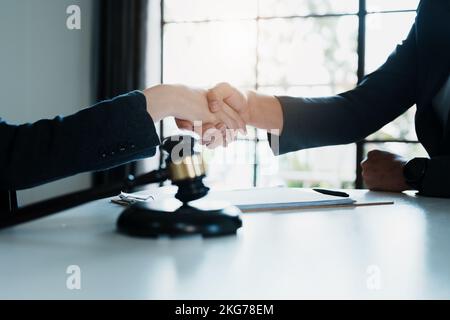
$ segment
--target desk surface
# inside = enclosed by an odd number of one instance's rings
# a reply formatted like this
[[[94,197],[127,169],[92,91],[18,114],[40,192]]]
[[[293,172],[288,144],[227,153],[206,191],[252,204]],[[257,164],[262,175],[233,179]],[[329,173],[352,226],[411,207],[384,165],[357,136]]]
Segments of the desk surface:
[[[88,204],[45,219],[0,232],[0,298],[120,299],[271,299],[338,298],[450,298],[450,200],[416,197],[412,194],[396,194],[348,191],[357,200],[394,200],[396,205],[352,208],[307,210],[288,213],[256,213],[243,215],[243,227],[236,236],[212,239],[196,237],[172,240],[168,239],[151,240],[130,238],[116,233],[115,222],[122,208],[103,200]],[[81,267],[81,290],[66,289],[67,269],[71,264]]]

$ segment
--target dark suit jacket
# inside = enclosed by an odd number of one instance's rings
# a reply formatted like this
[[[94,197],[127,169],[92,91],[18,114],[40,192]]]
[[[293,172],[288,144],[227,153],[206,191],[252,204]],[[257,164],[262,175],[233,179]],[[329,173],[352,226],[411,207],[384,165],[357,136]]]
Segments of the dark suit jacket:
[[[147,111],[145,96],[140,92],[136,91],[98,104],[67,117],[58,117],[52,120],[42,120],[33,124],[15,125],[9,125],[0,119],[0,190],[20,190],[83,172],[107,169],[127,162],[155,155],[155,147],[160,143],[152,120]]]
[[[419,139],[431,157],[423,182],[422,194],[432,196],[450,196],[450,126],[442,127],[432,106],[432,100],[443,85],[450,73],[450,0],[423,0],[419,6],[416,20],[406,40],[399,45],[380,68],[367,76],[355,89],[332,97],[312,98],[279,97],[284,112],[284,127],[279,143],[279,153],[285,153],[302,149],[330,145],[345,144],[358,141],[381,128],[417,103],[417,111],[415,119],[416,131]]]

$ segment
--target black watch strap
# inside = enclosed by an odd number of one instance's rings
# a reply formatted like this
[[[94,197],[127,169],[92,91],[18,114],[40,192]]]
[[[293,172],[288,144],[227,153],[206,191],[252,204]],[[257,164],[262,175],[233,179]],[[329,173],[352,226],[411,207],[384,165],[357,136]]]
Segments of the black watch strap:
[[[404,175],[406,183],[410,186],[416,190],[421,191],[422,187],[423,179],[425,175],[428,165],[429,159],[425,158],[414,158],[406,163],[403,170]]]

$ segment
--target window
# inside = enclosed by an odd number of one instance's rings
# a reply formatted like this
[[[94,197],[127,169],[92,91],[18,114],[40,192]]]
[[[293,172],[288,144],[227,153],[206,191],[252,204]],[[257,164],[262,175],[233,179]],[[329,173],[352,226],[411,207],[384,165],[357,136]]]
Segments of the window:
[[[384,62],[390,53],[401,40],[405,38],[414,22],[416,13],[415,10],[419,1],[407,0],[397,1],[375,0],[367,0],[367,11],[369,12],[366,16],[366,38],[365,71],[366,74],[373,71]],[[414,127],[414,122],[415,106],[409,110],[409,111],[367,138],[359,147],[364,157],[371,149],[380,149],[396,153],[405,156],[405,158],[412,158],[418,156],[426,156],[426,152],[418,142]]]
[[[380,66],[398,43],[405,38],[413,22],[418,0],[391,1],[387,0],[193,0],[163,0],[156,6],[153,0],[150,11],[154,18],[157,7],[161,29],[161,46],[155,45],[160,55],[161,81],[168,83],[181,83],[194,86],[209,87],[224,80],[243,89],[253,89],[269,94],[300,96],[316,96],[331,95],[353,88],[363,76]],[[424,153],[414,135],[412,110],[361,143],[342,146],[327,147],[301,151],[278,157],[273,156],[268,146],[265,132],[249,128],[249,134],[225,149],[208,150],[203,154],[209,165],[209,183],[218,188],[236,188],[285,184],[291,186],[362,187],[358,173],[359,163],[367,151],[374,147],[394,151],[409,157]],[[165,137],[178,131],[173,120],[164,120],[161,132]]]

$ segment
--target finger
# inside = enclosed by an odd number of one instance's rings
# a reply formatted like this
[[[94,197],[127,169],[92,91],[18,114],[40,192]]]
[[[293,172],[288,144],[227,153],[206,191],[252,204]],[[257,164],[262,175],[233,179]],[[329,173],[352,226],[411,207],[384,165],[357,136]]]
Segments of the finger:
[[[218,118],[224,123],[225,123],[228,128],[233,129],[240,129],[242,134],[246,134],[246,123],[236,111],[226,104],[222,103],[221,111],[218,114]]]
[[[227,147],[231,139],[227,137],[227,133],[230,129],[227,129],[225,124],[221,123],[219,123],[215,126],[216,130],[217,131],[212,131],[213,135],[212,140],[205,145],[210,149],[214,149],[220,146]]]
[[[226,132],[227,129],[225,124],[223,123],[219,123],[216,125],[216,129],[220,131],[223,136],[225,136]]]
[[[204,144],[208,144],[211,141],[212,131],[217,130],[214,125],[210,124],[206,124],[202,126],[201,131],[199,134],[199,135],[201,139],[201,144],[206,145]]]
[[[179,129],[188,130],[193,131],[193,125],[191,121],[179,119],[175,119],[176,124]]]
[[[243,109],[246,105],[245,101],[245,97],[241,91],[227,83],[220,83],[213,88],[209,90],[212,101],[223,102],[227,104],[236,111],[239,112],[244,111]],[[221,105],[219,103],[218,107],[220,110]]]
[[[214,113],[220,111],[221,107],[220,103],[221,101],[221,100],[214,89],[210,89],[209,91],[208,89],[207,96],[208,104],[210,111]]]
[[[226,114],[231,118],[233,119],[236,124],[237,122],[237,127],[232,129],[240,129],[242,134],[246,134],[246,123],[236,111],[226,104],[224,104],[223,108],[222,108],[225,114]]]
[[[228,145],[227,136],[227,129],[225,124],[221,123],[219,123],[216,127],[221,133],[222,136],[222,140],[225,147]]]
[[[226,111],[225,111],[223,107],[222,110],[217,113],[217,117],[219,121],[223,122],[226,126],[227,128],[232,129],[238,129],[239,127],[239,121],[233,115],[233,114]]]
[[[203,135],[205,141],[207,145],[214,142],[219,141],[219,145],[224,139],[226,132],[226,126],[223,124],[219,124],[215,126],[208,126],[207,130]]]
[[[224,140],[226,144],[227,145],[231,143],[237,139],[237,130],[229,129],[227,129],[225,135],[225,140]]]
[[[221,134],[220,131],[215,128],[215,126],[211,125],[206,125],[204,128],[202,139],[203,140],[204,140],[206,144],[211,143],[209,142],[213,141],[215,135],[216,135],[218,131],[220,135]]]
[[[221,131],[226,130],[226,125],[224,123],[220,122],[218,123],[217,123],[215,127],[217,127],[215,128]]]
[[[212,133],[211,139],[207,146],[209,149],[213,149],[223,145],[223,138],[222,134],[220,130],[214,129],[216,130],[211,131]]]

